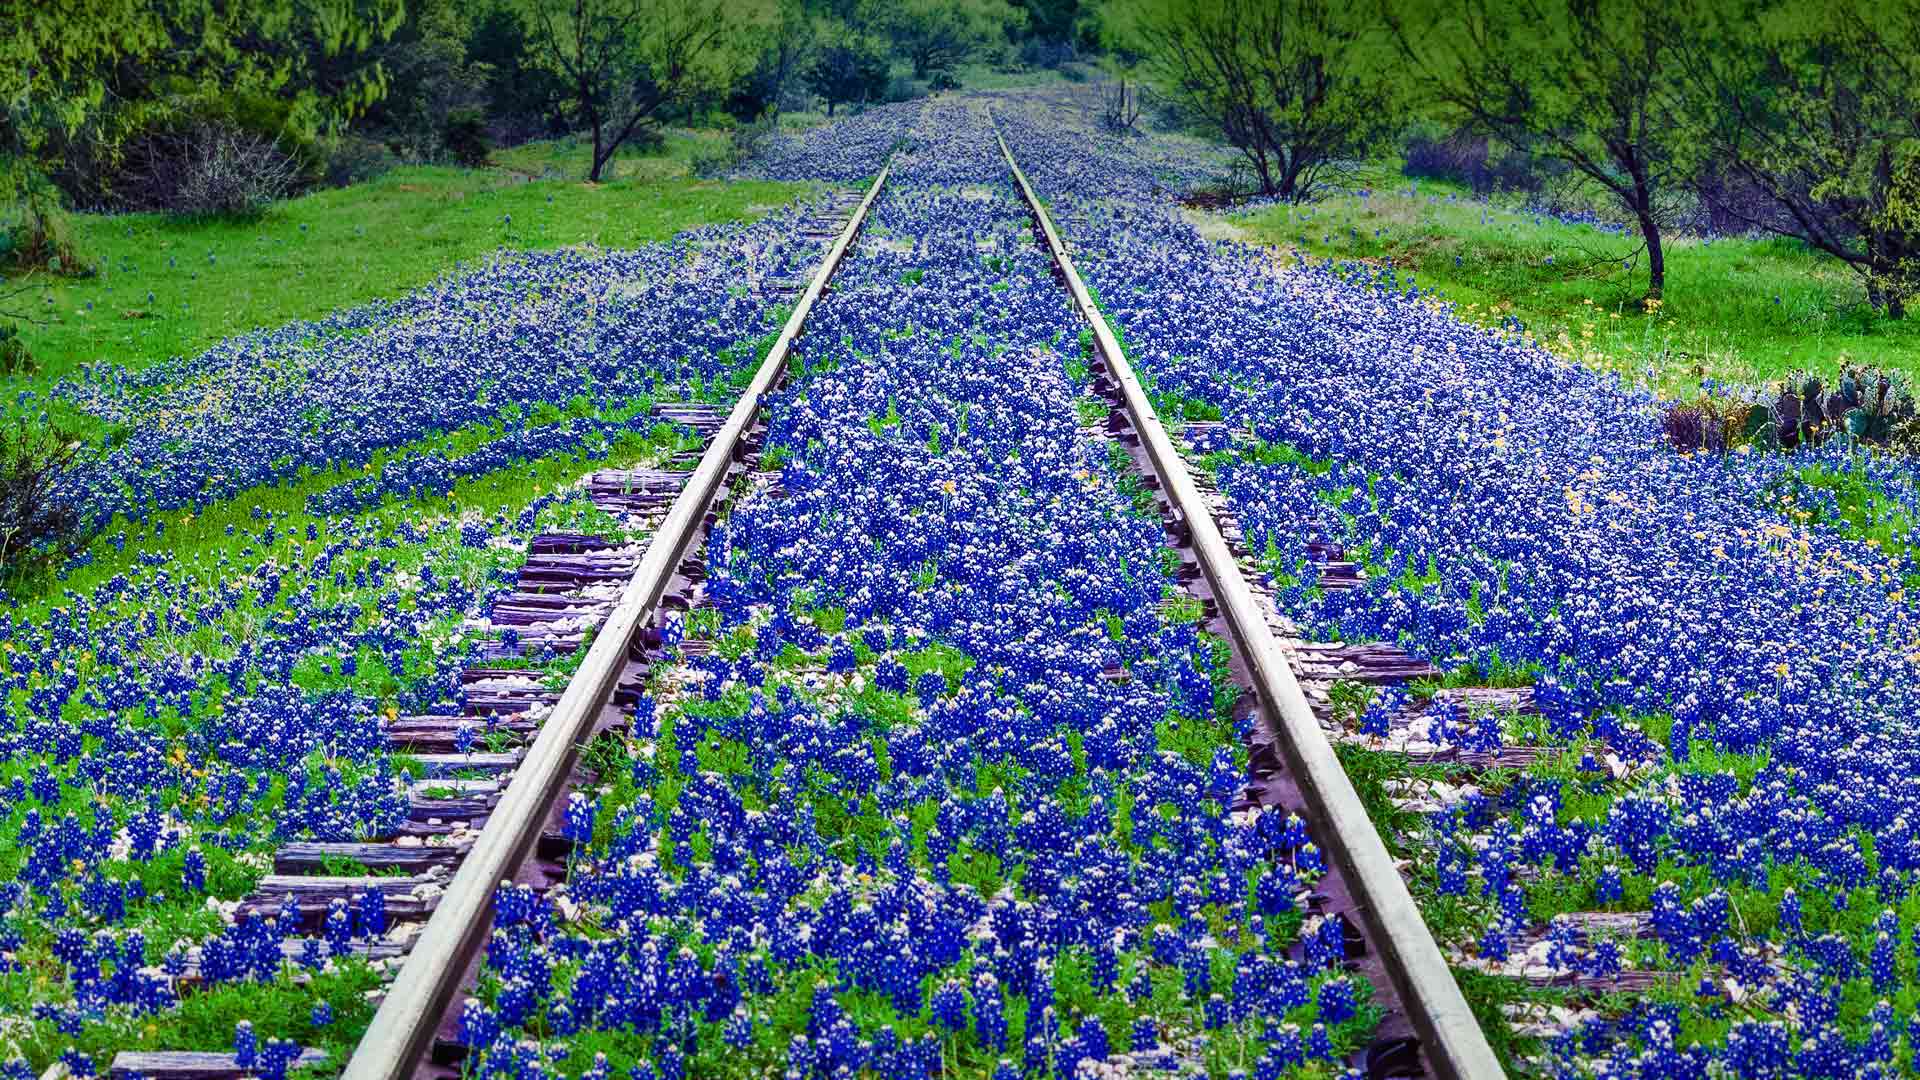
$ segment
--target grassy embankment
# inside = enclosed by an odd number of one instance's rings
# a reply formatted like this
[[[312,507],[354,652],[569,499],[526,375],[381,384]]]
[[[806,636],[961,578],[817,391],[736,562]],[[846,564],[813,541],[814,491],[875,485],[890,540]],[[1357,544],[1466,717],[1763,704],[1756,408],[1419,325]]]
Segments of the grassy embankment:
[[[1540,342],[1556,352],[1646,383],[1666,395],[1690,395],[1703,377],[1758,384],[1801,370],[1832,371],[1847,363],[1885,367],[1920,377],[1920,320],[1891,320],[1867,307],[1859,276],[1835,259],[1781,238],[1671,236],[1666,243],[1668,278],[1662,302],[1646,304],[1647,266],[1636,235],[1618,235],[1529,213],[1512,202],[1481,203],[1458,186],[1394,178],[1367,195],[1341,194],[1305,207],[1276,206],[1210,220],[1208,230],[1322,259],[1350,260],[1389,265],[1454,302],[1460,317],[1490,325],[1515,316]]]
[[[361,185],[324,190],[276,204],[257,221],[186,220],[151,214],[74,216],[81,251],[105,269],[91,278],[42,277],[32,307],[42,322],[21,327],[38,372],[0,380],[5,392],[44,388],[91,362],[109,361],[135,368],[176,355],[189,355],[235,333],[321,316],[338,309],[397,295],[498,249],[537,250],[577,244],[624,247],[662,240],[691,227],[754,218],[804,192],[804,184],[699,180],[690,166],[695,153],[725,144],[720,132],[676,132],[658,153],[621,155],[605,184],[585,184],[586,148],[575,139],[536,143],[496,153],[494,167],[404,166]]]

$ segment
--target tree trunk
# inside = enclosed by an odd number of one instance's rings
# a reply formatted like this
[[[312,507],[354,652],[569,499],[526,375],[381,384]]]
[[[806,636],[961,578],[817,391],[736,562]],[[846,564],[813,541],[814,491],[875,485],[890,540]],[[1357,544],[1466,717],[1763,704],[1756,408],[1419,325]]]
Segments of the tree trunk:
[[[1649,213],[1642,211],[1636,215],[1647,247],[1650,277],[1647,297],[1653,299],[1663,299],[1665,269],[1663,242],[1659,226]]]
[[[1870,305],[1881,310],[1891,319],[1903,319],[1907,312],[1908,301],[1920,292],[1920,239],[1896,230],[1880,230],[1868,234],[1868,296]]]
[[[1630,151],[1625,163],[1633,180],[1632,207],[1648,253],[1650,278],[1647,299],[1659,300],[1663,298],[1665,270],[1663,244],[1659,224],[1654,215],[1651,188],[1646,171],[1637,154]]]
[[[596,184],[601,182],[603,169],[607,158],[611,154],[603,154],[603,124],[597,113],[592,119],[593,150],[589,181]]]

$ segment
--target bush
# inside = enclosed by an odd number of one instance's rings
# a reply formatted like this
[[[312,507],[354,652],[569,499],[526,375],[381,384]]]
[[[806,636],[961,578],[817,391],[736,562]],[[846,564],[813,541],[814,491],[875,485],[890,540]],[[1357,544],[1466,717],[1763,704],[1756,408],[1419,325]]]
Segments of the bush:
[[[344,135],[330,142],[326,147],[325,181],[329,186],[340,187],[369,181],[387,172],[398,163],[397,157],[384,143],[356,135]]]
[[[953,91],[961,88],[961,84],[957,76],[951,71],[943,69],[934,72],[930,77],[928,83],[928,89],[934,92]]]
[[[1055,69],[1078,58],[1076,50],[1069,41],[1046,41],[1035,38],[1027,41],[1020,49],[1019,59],[1022,64],[1030,68]]]
[[[301,165],[274,140],[220,121],[204,121],[178,129],[146,133],[135,149],[134,161],[122,189],[123,199],[136,208],[194,217],[252,218],[261,215],[273,201],[290,196],[300,185]]]
[[[456,109],[449,115],[443,131],[443,141],[456,162],[466,167],[475,168],[487,165],[493,148],[486,131],[486,119],[482,111],[476,108]]]
[[[43,182],[30,184],[17,204],[18,219],[0,231],[0,264],[24,271],[44,271],[72,276],[89,276],[93,270],[80,256],[67,215],[60,205],[58,192]]]
[[[1541,161],[1521,148],[1495,147],[1486,136],[1458,129],[1451,131],[1415,130],[1404,143],[1402,174],[1410,178],[1442,180],[1466,184],[1479,195],[1504,190],[1537,194],[1568,171],[1562,163]]]
[[[0,376],[10,376],[30,374],[37,370],[37,365],[19,334],[17,325],[9,322],[0,324]]]
[[[694,154],[690,162],[693,173],[702,177],[722,177],[741,163],[755,156],[777,129],[777,120],[770,115],[752,122],[735,124],[731,129],[725,148],[710,150],[703,148]]]
[[[883,96],[884,102],[890,104],[912,100],[924,96],[925,90],[923,86],[911,78],[903,75],[890,78],[886,85]]]
[[[1469,184],[1479,191],[1488,178],[1488,144],[1485,137],[1457,131],[1437,135],[1430,131],[1416,131],[1409,136],[1403,148],[1402,174],[1410,178],[1451,181]]]
[[[14,575],[43,560],[64,556],[78,550],[88,539],[87,520],[73,492],[72,480],[83,459],[82,444],[49,424],[16,419],[0,426],[0,572]]]

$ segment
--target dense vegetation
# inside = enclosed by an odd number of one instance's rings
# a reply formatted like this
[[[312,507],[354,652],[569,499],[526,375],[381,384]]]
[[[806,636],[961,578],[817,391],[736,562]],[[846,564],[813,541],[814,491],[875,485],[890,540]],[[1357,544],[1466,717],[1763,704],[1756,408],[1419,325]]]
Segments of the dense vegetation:
[[[0,0],[0,215],[0,746],[0,1056],[97,1070],[117,1049],[232,1046],[236,1021],[344,1055],[381,977],[341,950],[301,984],[251,924],[206,903],[244,897],[288,839],[383,838],[425,768],[380,741],[396,716],[463,708],[460,668],[500,658],[557,687],[573,662],[488,623],[535,534],[560,529],[638,545],[645,531],[588,503],[579,481],[604,465],[669,466],[699,444],[654,407],[730,401],[820,250],[808,202],[897,158],[897,182],[773,412],[784,495],[733,518],[707,558],[720,603],[685,622],[697,690],[647,699],[635,734],[589,754],[609,788],[581,799],[582,909],[594,920],[655,892],[661,922],[635,935],[535,905],[511,919],[465,1034],[498,1076],[641,1071],[1035,1075],[1115,1056],[1318,1076],[1374,1022],[1364,982],[1339,977],[1294,900],[1319,858],[1275,815],[1235,822],[1223,812],[1247,766],[1213,646],[1170,579],[1134,478],[1073,421],[1099,420],[1067,315],[996,154],[1003,132],[1057,211],[1162,406],[1238,520],[1280,608],[1310,636],[1393,645],[1444,670],[1446,689],[1528,689],[1537,711],[1447,716],[1435,687],[1338,688],[1347,760],[1482,1006],[1579,1003],[1506,977],[1536,949],[1557,973],[1673,975],[1649,993],[1502,1048],[1577,1076],[1838,1075],[1914,1069],[1917,850],[1908,834],[1919,507],[1910,461],[1916,412],[1899,376],[1918,374],[1920,22],[1912,4],[1737,0],[1702,5],[1286,0]],[[1543,752],[1430,813],[1397,808],[1385,785],[1454,775],[1402,761],[1415,711],[1423,746]],[[661,1006],[699,1046],[683,1055],[618,1011]],[[1648,914],[1644,933],[1588,939],[1555,920]],[[584,1055],[521,1061],[518,1040],[571,1028]],[[597,978],[667,988],[653,1004],[602,994]],[[1320,577],[1329,549],[1365,573],[1345,590]],[[846,974],[852,1006],[814,980]],[[372,936],[357,900],[345,935]]]

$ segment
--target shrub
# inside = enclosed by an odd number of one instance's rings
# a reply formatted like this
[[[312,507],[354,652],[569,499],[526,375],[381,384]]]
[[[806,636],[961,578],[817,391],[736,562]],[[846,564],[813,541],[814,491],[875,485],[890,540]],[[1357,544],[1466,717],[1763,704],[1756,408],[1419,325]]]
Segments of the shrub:
[[[1489,177],[1488,160],[1488,144],[1486,138],[1462,131],[1436,134],[1430,131],[1415,131],[1407,139],[1403,149],[1402,173],[1409,178],[1443,180],[1469,184],[1477,190],[1483,190]]]
[[[278,140],[219,121],[200,121],[181,128],[149,132],[135,145],[132,164],[120,193],[133,207],[192,217],[252,218],[262,214],[272,202],[294,193],[301,179],[301,165],[281,147]]]
[[[1019,56],[1020,63],[1030,68],[1055,69],[1078,58],[1076,50],[1069,41],[1048,41],[1035,38],[1027,41],[1020,49]]]
[[[0,572],[15,574],[38,562],[76,552],[88,538],[87,519],[73,491],[72,479],[83,460],[82,444],[46,422],[30,423],[21,418],[0,425]]]
[[[1663,426],[1669,442],[1678,450],[1724,452],[1746,441],[1746,425],[1753,406],[1743,402],[1704,396],[1694,401],[1674,403],[1668,406],[1663,418]]]
[[[742,162],[755,156],[777,129],[777,119],[769,115],[751,122],[734,124],[731,129],[725,146],[713,149],[702,148],[693,155],[690,164],[694,174],[703,177],[717,177],[725,175]]]
[[[925,95],[925,87],[908,76],[894,76],[887,81],[883,95],[884,102],[891,104],[915,99]]]
[[[87,276],[93,271],[79,254],[68,217],[60,205],[58,192],[42,182],[29,184],[16,206],[18,219],[0,231],[0,264],[24,271],[40,270],[73,276]]]
[[[1103,82],[1098,91],[1100,121],[1103,128],[1112,134],[1125,134],[1134,132],[1141,112],[1141,103],[1136,89],[1128,84],[1124,79]]]
[[[928,90],[937,92],[957,90],[961,88],[961,84],[957,76],[950,70],[942,69],[932,73],[928,82]]]
[[[37,366],[19,333],[15,323],[0,323],[0,376],[10,376],[30,374],[37,370]]]
[[[487,165],[493,148],[487,135],[485,114],[477,108],[456,109],[448,116],[443,132],[443,141],[456,162],[466,167],[475,168]]]
[[[325,181],[329,186],[340,187],[369,181],[385,173],[397,164],[398,158],[383,142],[355,135],[345,135],[331,141],[326,147]]]

